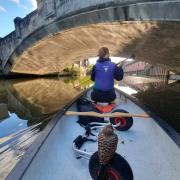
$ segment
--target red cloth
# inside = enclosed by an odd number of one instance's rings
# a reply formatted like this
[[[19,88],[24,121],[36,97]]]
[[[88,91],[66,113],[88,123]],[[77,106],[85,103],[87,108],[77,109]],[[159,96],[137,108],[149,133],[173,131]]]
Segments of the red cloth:
[[[116,105],[117,104],[113,103],[106,106],[104,106],[97,104],[95,104],[96,110],[97,108],[100,112],[105,113],[111,112],[112,110]]]

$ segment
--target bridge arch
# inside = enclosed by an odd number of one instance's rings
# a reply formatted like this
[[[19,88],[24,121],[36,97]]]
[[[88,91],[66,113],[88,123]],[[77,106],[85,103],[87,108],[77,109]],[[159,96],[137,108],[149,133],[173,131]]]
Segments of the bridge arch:
[[[179,61],[180,55],[177,53],[180,46],[178,33],[180,29],[180,25],[178,22],[180,18],[179,7],[180,9],[180,2],[176,1],[172,1],[144,2],[140,3],[137,1],[108,1],[105,3],[97,4],[93,4],[83,8],[76,9],[60,16],[54,17],[58,7],[62,9],[60,5],[56,7],[52,4],[51,8],[44,10],[48,15],[49,23],[47,22],[41,27],[36,29],[20,40],[20,43],[16,46],[14,46],[12,53],[6,53],[6,58],[3,58],[3,51],[0,57],[3,61],[4,74],[15,73],[38,74],[44,74],[53,73],[61,70],[68,64],[78,60],[96,55],[98,47],[106,45],[106,46],[110,47],[111,53],[116,56],[129,54],[133,51],[137,56],[139,60],[143,60],[150,62],[164,64],[170,69],[180,72]],[[15,23],[17,27],[15,32],[9,35],[15,39],[19,37],[20,39],[21,30],[18,26],[22,19],[16,19]],[[42,9],[38,9],[35,13],[39,12],[39,18],[43,11]],[[168,61],[174,59],[174,64],[170,64]],[[4,37],[3,42],[8,41],[7,37]],[[7,47],[0,41],[0,46]],[[55,0],[49,0],[50,3],[55,2]]]

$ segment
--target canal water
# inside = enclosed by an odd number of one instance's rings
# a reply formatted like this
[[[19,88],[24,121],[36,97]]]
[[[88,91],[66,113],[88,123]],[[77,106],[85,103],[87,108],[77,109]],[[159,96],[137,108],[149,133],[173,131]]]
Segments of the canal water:
[[[40,132],[58,111],[75,97],[80,94],[82,90],[79,86],[77,81],[70,79],[45,78],[43,79],[30,79],[8,80],[0,80],[0,179],[4,179],[20,158],[36,138]]]
[[[63,78],[42,78],[39,79],[0,80],[0,179],[4,179],[36,138],[40,132],[47,124],[57,112],[60,109],[89,86],[89,83],[82,86],[81,88],[78,80]],[[172,81],[160,80],[153,78],[130,76],[126,76],[123,81],[119,83],[119,87],[127,93],[135,97],[148,107],[172,126],[178,132],[180,132],[180,83]]]
[[[180,82],[172,80],[168,80],[165,78],[161,79],[157,78],[144,77],[130,76],[126,76],[123,81],[119,85],[121,86],[130,88],[130,95],[137,99],[140,103],[144,105],[166,122],[169,125],[177,132],[180,133]],[[126,92],[124,93],[128,93],[128,91]]]

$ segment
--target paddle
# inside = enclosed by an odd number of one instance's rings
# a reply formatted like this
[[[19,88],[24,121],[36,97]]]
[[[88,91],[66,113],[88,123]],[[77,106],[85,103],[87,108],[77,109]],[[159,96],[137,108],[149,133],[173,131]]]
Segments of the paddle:
[[[120,62],[115,65],[120,65],[125,61],[129,59],[135,59],[135,54],[131,54],[131,55]]]
[[[142,114],[136,114],[122,113],[118,112],[103,114],[98,113],[94,112],[90,111],[92,112],[80,112],[68,111],[64,114],[70,116],[77,116],[75,115],[82,116],[89,116],[102,118],[107,117],[111,118],[116,117],[135,117],[144,118],[148,118],[151,117],[147,114],[146,113]]]

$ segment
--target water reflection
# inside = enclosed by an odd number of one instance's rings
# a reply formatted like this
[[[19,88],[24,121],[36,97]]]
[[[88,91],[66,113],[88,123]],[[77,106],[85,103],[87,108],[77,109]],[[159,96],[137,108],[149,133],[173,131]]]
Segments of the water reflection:
[[[9,112],[14,113],[21,119],[28,120],[28,126],[38,123],[45,119],[51,118],[53,114],[54,114],[62,107],[69,102],[72,98],[76,96],[80,93],[80,89],[74,88],[75,85],[70,81],[65,80],[61,80],[51,78],[39,79],[25,80],[27,81],[21,80],[15,80],[3,82],[6,87],[3,99],[4,99],[3,103],[7,105]]]
[[[180,101],[180,83],[176,82],[166,86],[162,86],[161,88],[157,88],[157,85],[151,84],[151,86],[146,91],[142,91],[138,92],[135,96],[137,98],[144,104],[151,109],[151,111],[157,114],[178,132],[180,132],[180,105],[179,107]]]
[[[19,119],[15,113],[10,113],[8,118],[7,118],[2,121],[1,120],[0,127],[0,138],[2,138],[11,134],[17,131],[27,127],[27,120],[21,121],[23,120]]]
[[[9,136],[2,138],[1,137],[0,148],[0,163],[1,161],[0,168],[0,179],[4,179],[8,174],[10,171],[16,164],[18,162],[20,158],[29,147],[36,138],[38,136],[39,132],[35,127],[31,127],[30,129],[25,129],[20,132],[16,133],[18,134],[13,134]]]
[[[0,168],[0,179],[4,179],[4,178],[14,166],[27,149],[32,143],[41,130],[49,121],[56,113],[61,108],[68,103],[82,91],[77,81],[64,79],[50,78],[42,78],[44,79],[11,80],[0,81],[0,146],[0,159],[1,163]]]
[[[0,120],[2,120],[9,117],[8,108],[6,104],[2,103],[0,105]]]
[[[159,116],[164,120],[178,132],[180,132],[180,105],[179,107],[180,101],[180,83],[177,81],[170,80],[166,77],[160,79],[158,78],[150,77],[130,76],[126,76],[123,81],[119,84],[124,92],[127,93],[129,92],[132,96],[136,97],[139,101],[148,107],[153,112]],[[130,90],[127,89],[131,86]]]

